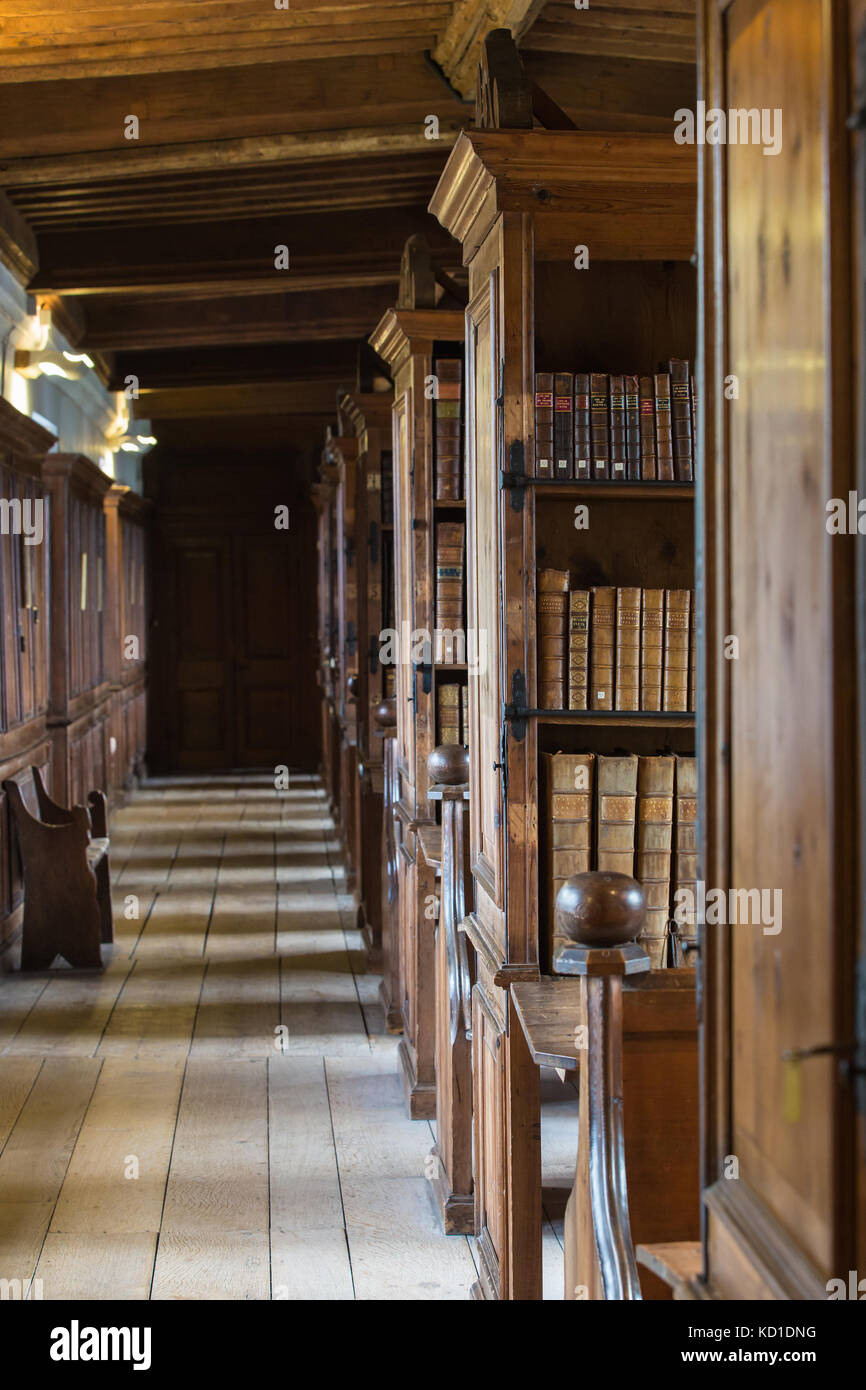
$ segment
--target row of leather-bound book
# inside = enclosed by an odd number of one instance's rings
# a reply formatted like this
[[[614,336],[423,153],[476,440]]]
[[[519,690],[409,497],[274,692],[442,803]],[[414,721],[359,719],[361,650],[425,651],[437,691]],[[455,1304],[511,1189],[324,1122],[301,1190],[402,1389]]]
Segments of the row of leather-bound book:
[[[687,712],[694,709],[695,671],[694,604],[692,590],[602,586],[583,589],[570,588],[569,572],[544,568],[537,580],[538,706],[547,709]]]
[[[592,870],[622,873],[637,878],[644,890],[647,907],[642,942],[655,968],[674,963],[692,963],[694,958],[679,962],[669,944],[672,934],[678,946],[696,939],[697,856],[697,770],[694,756],[656,756],[543,753],[547,809],[546,842],[551,940],[552,952],[564,941],[556,933],[555,904],[557,892],[567,877]]]
[[[463,628],[464,602],[464,558],[465,524],[461,522],[447,522],[439,519],[436,524],[435,539],[436,552],[435,609],[436,627],[441,631],[453,631]],[[456,660],[456,656],[448,655],[448,646],[438,659],[446,661]]]
[[[438,682],[436,688],[437,737],[440,744],[468,745],[469,737],[468,688],[465,684]]]
[[[436,358],[433,365],[436,388],[434,403],[434,452],[435,500],[458,500],[463,497],[462,482],[462,420],[461,416],[462,394],[462,358]]]
[[[695,385],[689,362],[673,358],[655,375],[554,372],[538,372],[535,379],[535,473],[538,478],[608,481],[694,481]]]

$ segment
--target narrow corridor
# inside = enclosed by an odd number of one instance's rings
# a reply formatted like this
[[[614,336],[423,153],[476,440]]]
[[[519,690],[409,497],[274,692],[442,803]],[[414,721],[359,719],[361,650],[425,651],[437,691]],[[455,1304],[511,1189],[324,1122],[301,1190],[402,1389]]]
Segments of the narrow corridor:
[[[385,1034],[375,976],[363,974],[363,953],[345,896],[324,795],[314,777],[293,777],[290,791],[277,794],[263,773],[151,780],[111,821],[116,941],[101,975],[60,970],[37,976],[4,975],[0,984],[0,1277],[30,1282],[43,1299],[465,1299],[476,1276],[470,1242],[442,1235],[423,1175],[433,1137],[430,1124],[407,1119],[396,1073],[396,1038]]]

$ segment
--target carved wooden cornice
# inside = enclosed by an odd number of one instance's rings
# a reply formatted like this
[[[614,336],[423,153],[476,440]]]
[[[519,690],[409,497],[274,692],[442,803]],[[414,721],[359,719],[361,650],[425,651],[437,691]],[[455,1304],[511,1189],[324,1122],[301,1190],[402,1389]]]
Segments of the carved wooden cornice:
[[[585,243],[596,259],[688,259],[694,250],[697,198],[697,163],[693,147],[676,145],[669,135],[653,133],[603,134],[578,131],[513,130],[464,132],[457,141],[429,205],[429,210],[464,247],[464,264],[468,263],[501,212],[515,212],[533,215],[537,255],[566,254],[571,239]]]
[[[434,341],[462,341],[464,336],[464,316],[462,312],[449,310],[416,310],[389,309],[368,339],[382,360],[388,363],[395,374],[411,354],[429,352]]]

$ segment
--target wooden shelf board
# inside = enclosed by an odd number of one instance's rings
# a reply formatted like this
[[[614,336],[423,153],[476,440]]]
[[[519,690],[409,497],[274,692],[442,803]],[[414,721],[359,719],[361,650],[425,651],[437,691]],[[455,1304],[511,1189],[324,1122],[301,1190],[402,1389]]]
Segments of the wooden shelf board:
[[[527,717],[532,717],[539,723],[548,725],[561,724],[571,724],[602,725],[616,727],[655,728],[661,727],[693,729],[696,722],[694,713],[653,712],[528,710],[524,712]]]
[[[657,502],[685,501],[693,503],[695,496],[695,484],[663,482],[624,482],[527,478],[526,484],[538,494],[559,493],[571,497],[585,497],[597,500],[603,497],[607,500],[643,500]]]

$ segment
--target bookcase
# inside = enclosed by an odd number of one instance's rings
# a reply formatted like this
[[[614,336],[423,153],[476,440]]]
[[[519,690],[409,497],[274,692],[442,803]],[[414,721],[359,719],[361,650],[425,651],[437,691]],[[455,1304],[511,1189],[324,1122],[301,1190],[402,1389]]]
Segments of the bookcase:
[[[335,473],[334,535],[335,591],[335,631],[334,702],[337,730],[338,829],[345,857],[347,890],[353,893],[357,909],[360,904],[359,868],[360,864],[360,816],[358,775],[358,714],[357,695],[359,660],[358,646],[359,596],[355,521],[358,442],[354,436],[328,434],[324,452]]]
[[[395,308],[386,313],[368,341],[390,368],[394,382],[393,425],[395,652],[397,719],[394,754],[396,790],[394,810],[399,876],[398,911],[399,999],[382,998],[386,1011],[402,1013],[403,1035],[399,1051],[403,1080],[411,1115],[431,1119],[435,1113],[434,1024],[435,975],[434,943],[436,888],[434,872],[420,853],[418,827],[435,819],[428,802],[427,758],[438,741],[436,727],[437,692],[444,685],[466,685],[466,662],[438,661],[437,655],[455,656],[453,648],[437,653],[435,640],[436,618],[435,560],[437,528],[465,517],[464,497],[436,498],[434,471],[435,400],[431,386],[436,360],[461,358],[463,346],[463,314],[449,310]]]
[[[384,781],[382,738],[378,735],[374,711],[393,690],[393,671],[380,662],[381,633],[393,625],[393,520],[391,434],[391,392],[358,392],[342,395],[338,408],[341,433],[352,433],[357,441],[357,456],[354,466],[354,545],[357,594],[356,624],[355,705],[357,740],[357,843],[359,886],[359,921],[372,967],[380,965],[382,957],[382,824]]]
[[[145,770],[146,734],[148,618],[146,596],[148,592],[148,527],[150,504],[125,485],[114,484],[105,496],[107,591],[106,665],[111,687],[111,705],[109,721],[109,787],[116,800],[132,787]]]
[[[106,527],[103,503],[112,481],[86,457],[51,453],[43,461],[42,472],[50,507],[50,674],[47,722],[52,744],[51,795],[62,804],[85,804],[90,790],[107,786],[110,691],[106,650],[107,610],[113,598],[106,585]]]
[[[336,632],[337,595],[336,590],[336,488],[337,470],[323,454],[319,469],[319,481],[312,486],[312,497],[317,515],[317,677],[321,698],[320,716],[321,720],[322,775],[330,812],[335,824],[339,825],[339,728],[335,704]]]
[[[536,584],[541,569],[569,571],[573,586],[694,588],[694,489],[679,483],[541,480],[535,477],[535,372],[654,372],[671,357],[694,360],[696,333],[695,233],[696,171],[694,153],[665,136],[530,130],[480,130],[459,136],[429,208],[462,244],[471,298],[466,312],[467,510],[468,625],[486,638],[486,662],[469,676],[470,835],[475,905],[464,926],[474,951],[473,1036],[474,1175],[480,1299],[541,1298],[541,1184],[538,1077],[510,999],[510,985],[550,972],[545,763],[545,753],[694,754],[694,714],[541,709],[538,690]],[[575,527],[578,506],[588,508],[588,526]]]
[[[49,530],[41,461],[55,442],[52,435],[0,398],[0,495],[9,505],[9,532],[0,536],[0,607],[8,618],[0,651],[0,780],[29,776],[29,768],[35,764],[45,770],[50,758],[50,742],[46,731],[49,661]],[[20,865],[7,812],[5,792],[0,791],[0,940],[5,941],[20,924],[23,893]],[[23,531],[15,525],[16,502],[27,529]],[[40,540],[39,508],[43,519]]]

